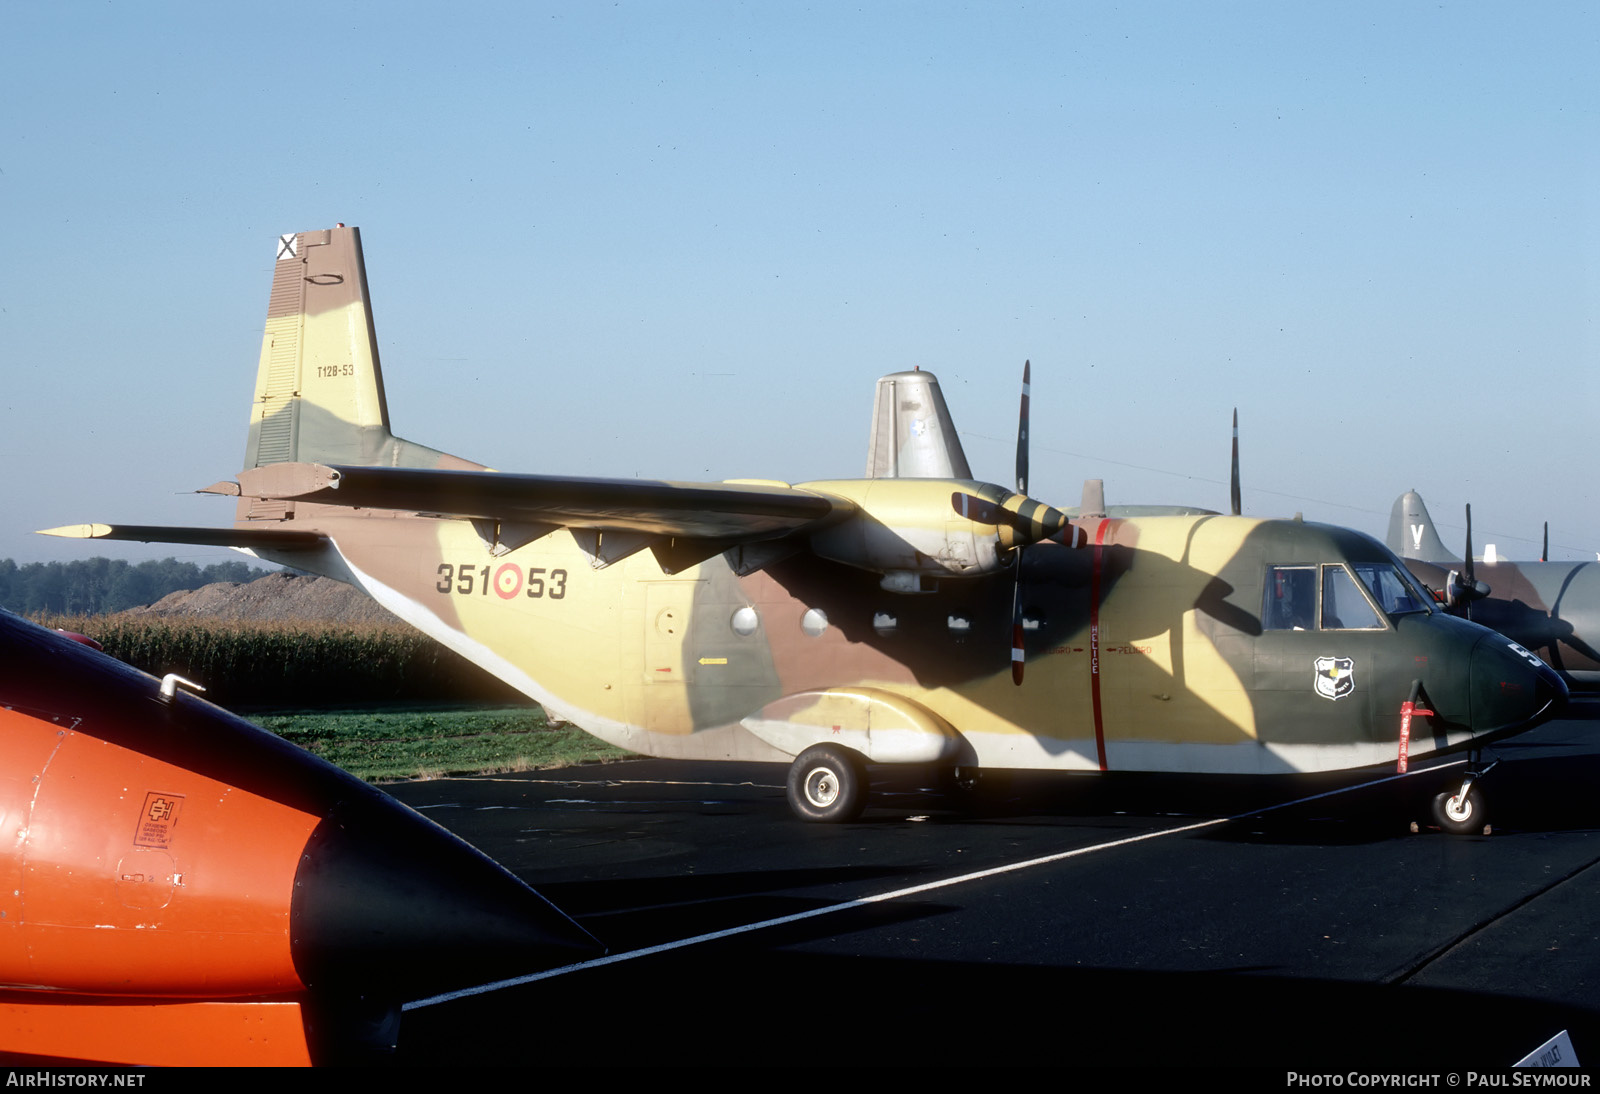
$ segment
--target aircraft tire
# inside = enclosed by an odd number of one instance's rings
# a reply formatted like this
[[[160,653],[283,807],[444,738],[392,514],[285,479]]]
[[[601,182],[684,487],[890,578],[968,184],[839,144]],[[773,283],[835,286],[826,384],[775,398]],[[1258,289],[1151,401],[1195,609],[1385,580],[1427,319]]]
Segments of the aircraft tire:
[[[1482,796],[1476,787],[1471,787],[1463,800],[1458,798],[1459,790],[1445,790],[1434,797],[1432,804],[1433,819],[1443,831],[1452,834],[1464,835],[1482,832],[1487,822],[1487,814]]]
[[[859,816],[865,804],[867,784],[865,766],[858,754],[836,745],[816,745],[803,751],[790,767],[787,781],[788,797],[791,808],[799,818],[810,822],[835,823],[852,820]]]

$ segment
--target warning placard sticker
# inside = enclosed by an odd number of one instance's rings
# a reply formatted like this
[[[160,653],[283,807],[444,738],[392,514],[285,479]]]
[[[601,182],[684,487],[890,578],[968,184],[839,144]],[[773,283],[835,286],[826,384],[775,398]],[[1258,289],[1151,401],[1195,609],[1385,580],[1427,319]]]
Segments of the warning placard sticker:
[[[136,846],[164,849],[169,848],[184,796],[169,793],[150,791],[146,796],[136,829],[134,840]]]

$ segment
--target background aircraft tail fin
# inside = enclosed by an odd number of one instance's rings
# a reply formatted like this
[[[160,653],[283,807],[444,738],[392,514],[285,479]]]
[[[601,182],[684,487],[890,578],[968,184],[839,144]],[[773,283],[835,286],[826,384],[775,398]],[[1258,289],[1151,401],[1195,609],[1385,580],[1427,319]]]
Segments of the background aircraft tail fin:
[[[910,371],[883,376],[877,383],[865,478],[913,478],[972,479],[972,474],[935,376],[928,372]]]
[[[1414,491],[1407,491],[1396,500],[1392,509],[1386,543],[1400,558],[1435,563],[1447,563],[1460,561],[1459,557],[1448,550],[1438,535],[1433,521],[1420,495]]]
[[[343,226],[280,236],[251,414],[244,470],[279,462],[314,462],[350,465],[472,469],[478,465],[393,436],[390,429],[358,229]]]

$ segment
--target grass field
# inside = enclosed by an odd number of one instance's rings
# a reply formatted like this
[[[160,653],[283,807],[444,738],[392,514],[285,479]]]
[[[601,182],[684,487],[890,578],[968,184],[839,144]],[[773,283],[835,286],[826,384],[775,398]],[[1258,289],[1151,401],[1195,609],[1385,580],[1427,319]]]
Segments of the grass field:
[[[519,705],[506,685],[417,631],[398,623],[340,624],[299,621],[274,622],[123,616],[35,616],[41,625],[89,634],[102,643],[106,653],[157,677],[173,671],[204,684],[208,698],[368,781],[552,768],[631,755],[569,726],[550,727],[542,709],[529,701]]]
[[[248,719],[368,781],[436,777],[452,774],[535,770],[631,756],[571,726],[549,727],[543,710],[536,706],[464,707],[432,704],[307,711],[264,710],[244,713]]]

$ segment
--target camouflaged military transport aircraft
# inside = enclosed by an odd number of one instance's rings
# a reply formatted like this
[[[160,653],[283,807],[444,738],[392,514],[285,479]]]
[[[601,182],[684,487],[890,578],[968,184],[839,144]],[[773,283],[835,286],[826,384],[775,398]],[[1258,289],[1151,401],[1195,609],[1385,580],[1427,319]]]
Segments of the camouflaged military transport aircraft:
[[[1438,593],[1449,610],[1500,632],[1540,656],[1573,688],[1600,689],[1600,566],[1600,562],[1512,562],[1495,558],[1490,548],[1482,562],[1472,559],[1469,505],[1465,562],[1442,543],[1421,495],[1410,490],[1395,500],[1386,541],[1414,575]]]
[[[232,529],[89,525],[51,530],[58,535],[226,545],[359,585],[390,610],[599,738],[651,756],[790,762],[790,805],[805,820],[848,820],[864,806],[868,764],[920,764],[967,772],[980,768],[1269,774],[1399,766],[1419,756],[1467,748],[1526,729],[1551,713],[1567,693],[1556,674],[1497,634],[1444,613],[1377,540],[1339,527],[1168,510],[1168,515],[1109,515],[1093,500],[1075,518],[1026,496],[1026,387],[1017,491],[974,480],[934,376],[900,372],[878,381],[865,478],[790,484],[768,480],[680,483],[506,474],[396,437],[390,432],[357,230],[343,227],[281,237],[242,472],[205,490],[239,499]],[[1440,822],[1470,828],[1482,816],[1472,775],[1440,796]]]

